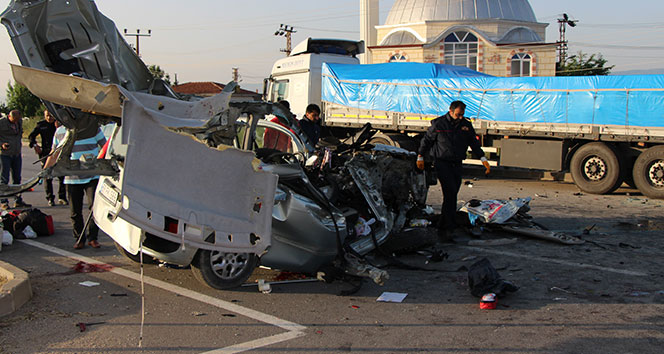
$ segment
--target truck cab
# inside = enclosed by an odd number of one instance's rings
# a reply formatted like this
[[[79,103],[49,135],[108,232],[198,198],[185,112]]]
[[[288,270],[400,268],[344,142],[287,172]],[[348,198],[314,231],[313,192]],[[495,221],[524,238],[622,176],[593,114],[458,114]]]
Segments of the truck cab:
[[[265,79],[264,86],[264,94],[266,101],[277,102],[281,100],[286,100],[290,103],[291,111],[299,118],[303,117],[308,104],[314,103],[320,105],[321,101],[321,69],[323,63],[360,64],[357,55],[364,53],[364,42],[338,39],[318,39],[308,38],[294,47],[290,56],[276,61],[273,67],[269,78]]]

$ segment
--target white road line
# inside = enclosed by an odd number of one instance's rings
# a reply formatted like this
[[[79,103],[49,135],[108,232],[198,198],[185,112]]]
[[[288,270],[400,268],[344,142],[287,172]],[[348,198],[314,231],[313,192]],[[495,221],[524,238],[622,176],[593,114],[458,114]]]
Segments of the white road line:
[[[168,283],[148,276],[144,276],[144,282],[150,285],[191,299],[233,312],[246,317],[281,328],[286,330],[287,332],[231,346],[213,351],[210,353],[236,353],[259,348],[306,335],[305,334],[306,327],[289,321],[285,320],[219,299]],[[92,264],[104,264],[96,259],[83,256],[52,246],[31,240],[16,240],[29,245],[38,248],[72,259]],[[140,282],[140,274],[120,268],[113,268],[110,272],[114,273],[133,280]]]
[[[262,338],[256,340],[243,343],[236,345],[231,346],[224,348],[202,353],[203,354],[233,353],[237,353],[255,349],[300,337],[305,335],[305,333],[298,331],[290,331],[268,337]]]
[[[487,249],[478,247],[458,246],[461,248],[469,250],[485,252],[487,253],[521,258],[543,262],[554,263],[579,268],[583,268],[597,270],[601,271],[633,276],[648,276],[648,274],[640,272],[612,268],[581,263],[578,263],[561,260],[521,254],[509,252]]]

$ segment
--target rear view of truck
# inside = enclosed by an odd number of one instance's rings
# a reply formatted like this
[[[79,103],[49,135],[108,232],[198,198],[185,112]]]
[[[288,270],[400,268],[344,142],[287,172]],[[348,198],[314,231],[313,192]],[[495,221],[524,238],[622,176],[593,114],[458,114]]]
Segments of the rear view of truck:
[[[599,194],[610,193],[624,183],[637,187],[643,194],[653,198],[664,198],[664,75],[560,77],[533,77],[513,78],[493,77],[460,68],[435,64],[395,63],[391,64],[362,65],[324,64],[322,72],[322,97],[325,125],[353,129],[368,122],[382,130],[387,140],[396,144],[410,141],[412,145],[429,126],[432,119],[445,113],[453,100],[461,100],[468,105],[466,113],[473,121],[478,137],[497,165],[560,172],[569,171],[578,187],[585,192]]]

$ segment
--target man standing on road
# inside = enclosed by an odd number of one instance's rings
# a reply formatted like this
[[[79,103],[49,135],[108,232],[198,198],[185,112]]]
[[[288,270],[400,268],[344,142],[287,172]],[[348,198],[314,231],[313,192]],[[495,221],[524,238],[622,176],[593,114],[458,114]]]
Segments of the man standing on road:
[[[99,177],[97,176],[92,177],[66,176],[64,182],[67,186],[67,193],[69,197],[73,234],[77,241],[74,246],[75,249],[80,249],[84,247],[86,238],[82,236],[84,232],[83,205],[84,196],[87,196],[88,206],[92,207],[94,200],[94,196]],[[97,128],[95,135],[89,134],[77,137],[72,150],[70,160],[78,160],[84,156],[90,159],[96,158],[100,150],[106,142],[106,138],[100,128]],[[87,240],[87,244],[94,248],[99,248],[100,244],[97,240],[99,229],[92,219],[88,227]],[[63,141],[67,131],[65,127],[61,126],[56,131],[53,141],[53,146],[57,147]],[[55,161],[58,156],[52,156],[46,162],[45,167],[50,167]],[[80,134],[86,134],[83,130]]]
[[[44,120],[38,122],[34,129],[29,135],[29,146],[34,149],[35,152],[42,160],[50,154],[54,135],[57,127],[55,118],[50,113],[48,110],[44,110]],[[53,187],[53,179],[48,177],[45,181],[45,187],[46,197],[49,206],[55,206],[55,197]],[[66,188],[63,182],[63,178],[59,177],[60,183],[58,191],[58,203],[64,205],[68,204],[66,197]],[[41,140],[41,147],[36,140],[37,136],[40,136]],[[46,161],[42,161],[42,168],[45,162]]]
[[[462,101],[453,101],[450,106],[448,113],[433,120],[420,145],[418,152],[417,167],[422,170],[424,169],[424,156],[430,152],[435,161],[434,166],[442,188],[443,196],[442,213],[437,226],[440,240],[447,242],[453,242],[452,233],[457,226],[455,220],[457,195],[461,185],[462,175],[462,162],[465,158],[467,149],[470,146],[475,157],[480,157],[488,175],[490,171],[490,167],[478,140],[471,122],[463,117],[466,106]]]
[[[0,183],[5,185],[9,183],[10,171],[13,184],[21,184],[22,157],[21,155],[22,141],[21,142],[23,130],[22,125],[22,117],[19,110],[12,110],[7,117],[0,118],[0,146],[1,170]],[[14,208],[27,207],[31,206],[23,201],[20,194],[16,194]],[[0,207],[5,210],[9,208],[8,200],[3,198],[0,202]]]
[[[305,134],[309,140],[313,147],[315,147],[321,135],[320,116],[321,111],[319,106],[315,104],[309,104],[306,109],[305,116],[299,121],[301,129]]]

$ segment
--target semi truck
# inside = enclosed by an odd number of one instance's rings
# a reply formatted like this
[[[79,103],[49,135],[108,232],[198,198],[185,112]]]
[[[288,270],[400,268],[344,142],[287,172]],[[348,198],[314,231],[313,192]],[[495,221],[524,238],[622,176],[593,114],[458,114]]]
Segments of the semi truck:
[[[664,75],[590,76],[568,77],[493,77],[465,68],[439,64],[411,63],[360,64],[355,57],[363,51],[362,41],[353,46],[346,41],[323,40],[329,52],[316,39],[307,39],[288,57],[276,62],[263,90],[267,100],[288,99],[295,115],[302,116],[307,103],[321,103],[322,124],[335,130],[352,132],[368,123],[381,132],[374,137],[374,142],[414,149],[434,118],[447,112],[450,102],[460,100],[467,104],[466,114],[473,123],[479,139],[493,166],[511,167],[571,174],[574,182],[582,191],[595,194],[611,193],[624,183],[636,188],[650,198],[664,198]],[[301,63],[287,72],[285,63]],[[467,163],[478,163],[469,159]]]

